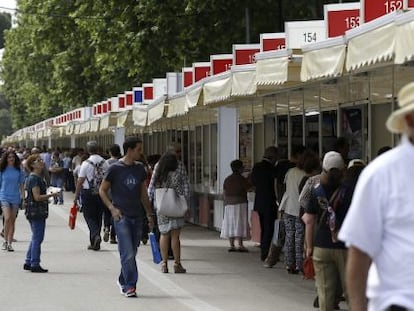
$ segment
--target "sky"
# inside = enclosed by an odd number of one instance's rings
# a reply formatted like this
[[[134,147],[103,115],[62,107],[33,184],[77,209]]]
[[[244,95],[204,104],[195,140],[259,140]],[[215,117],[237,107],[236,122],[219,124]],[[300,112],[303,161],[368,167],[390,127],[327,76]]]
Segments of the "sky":
[[[0,6],[2,7],[11,8],[15,8],[16,6],[16,1],[14,0],[1,0],[0,2]],[[1,11],[5,11],[2,9],[0,9]]]

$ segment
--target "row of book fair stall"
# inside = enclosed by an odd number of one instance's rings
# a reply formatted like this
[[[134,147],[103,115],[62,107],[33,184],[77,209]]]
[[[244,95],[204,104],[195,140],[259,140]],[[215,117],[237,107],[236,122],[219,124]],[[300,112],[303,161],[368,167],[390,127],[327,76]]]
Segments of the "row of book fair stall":
[[[283,157],[288,157],[293,144],[303,144],[322,153],[330,149],[337,136],[346,136],[350,143],[350,158],[372,159],[381,146],[395,146],[400,138],[387,132],[384,122],[397,105],[396,95],[401,87],[414,79],[414,11],[410,11],[410,2],[402,1],[401,10],[372,14],[370,4],[375,6],[383,0],[325,5],[325,20],[316,21],[286,22],[285,33],[261,34],[259,44],[234,44],[232,54],[212,55],[209,62],[196,63],[178,73],[167,73],[165,78],[158,78],[141,86],[88,107],[79,108],[17,131],[3,140],[3,144],[18,144],[23,146],[45,145],[51,147],[84,147],[88,140],[97,140],[105,149],[114,143],[122,144],[126,136],[136,134],[143,136],[145,154],[162,154],[171,142],[180,143],[183,151],[182,158],[187,168],[192,187],[191,214],[189,221],[211,228],[220,228],[223,214],[222,197],[222,183],[230,171],[229,163],[237,157],[244,162],[247,173],[262,156],[266,146],[277,145]],[[252,213],[253,240],[259,240],[256,214]]]

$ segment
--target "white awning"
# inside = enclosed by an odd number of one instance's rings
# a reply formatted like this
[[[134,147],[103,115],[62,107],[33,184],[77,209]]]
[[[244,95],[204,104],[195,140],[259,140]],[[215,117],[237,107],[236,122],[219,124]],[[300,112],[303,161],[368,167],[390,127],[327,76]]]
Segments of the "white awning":
[[[81,125],[82,124],[79,123],[75,124],[74,129],[74,130],[73,134],[78,135],[80,134],[81,129]]]
[[[305,82],[309,80],[321,78],[334,77],[342,75],[346,56],[346,47],[344,37],[335,38],[326,40],[319,43],[306,45],[302,48],[303,56],[301,70],[301,81]]]
[[[135,106],[133,110],[133,114],[132,116],[134,125],[138,126],[145,127],[147,123],[147,117],[148,113],[147,111],[147,107],[148,106],[140,104],[142,105]]]
[[[346,32],[345,36],[348,42],[348,49],[346,61],[346,67],[347,71],[352,71],[367,66],[383,62],[390,61],[394,55],[395,47],[395,32],[396,28],[394,20],[399,13],[397,11],[350,30]]]
[[[155,100],[150,104],[148,106],[148,116],[147,125],[150,125],[156,121],[162,118],[164,113],[164,107],[166,96],[162,96]]]
[[[169,118],[177,116],[182,115],[188,112],[188,108],[185,94],[180,96],[171,98],[169,101],[167,117]]]
[[[84,134],[89,132],[90,128],[90,121],[88,120],[80,124],[80,134]]]
[[[44,134],[43,134],[45,138],[48,137],[50,137],[52,132],[51,133],[51,128],[48,128],[43,130]]]
[[[102,116],[99,123],[99,130],[101,131],[109,128],[110,118],[110,114],[105,114],[107,115]]]
[[[74,130],[74,124],[72,123],[68,123],[65,128],[65,134],[68,136],[72,135],[72,134]],[[62,136],[61,134],[60,136]]]
[[[119,113],[117,116],[117,128],[121,128],[125,127],[125,124],[128,117],[128,112],[130,111],[126,111]]]
[[[90,132],[97,132],[99,129],[99,119],[95,118],[90,120]]]
[[[230,72],[225,72],[205,79],[206,81],[203,87],[204,105],[210,104],[223,101],[230,98],[231,92],[232,80]]]
[[[203,86],[204,80],[200,80],[200,81],[193,85],[189,87],[185,90],[187,106],[187,112],[188,110],[188,109],[197,106]]]
[[[255,94],[257,90],[256,77],[256,67],[253,63],[248,65],[244,65],[232,66],[231,70],[232,74],[232,83],[231,96],[244,96],[251,95]]]
[[[256,59],[256,75],[257,85],[267,86],[270,85],[280,85],[284,83],[288,80],[288,70],[289,58],[292,52],[288,50],[280,50],[278,51],[273,51],[258,53],[255,55]]]
[[[397,17],[396,22],[395,50],[395,64],[403,64],[404,62],[412,60],[414,57],[414,10]]]

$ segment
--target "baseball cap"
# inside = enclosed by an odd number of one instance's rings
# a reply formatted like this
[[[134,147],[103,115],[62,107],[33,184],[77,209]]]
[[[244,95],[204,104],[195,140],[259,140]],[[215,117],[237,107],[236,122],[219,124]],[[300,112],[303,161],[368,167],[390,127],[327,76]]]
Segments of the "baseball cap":
[[[359,166],[363,166],[367,165],[365,163],[362,159],[354,159],[350,161],[347,168],[351,168],[351,167],[359,165]]]
[[[338,169],[343,169],[345,166],[343,159],[340,153],[333,151],[331,151],[326,153],[323,159],[323,163],[322,166],[325,171],[330,171],[330,170],[335,168]]]

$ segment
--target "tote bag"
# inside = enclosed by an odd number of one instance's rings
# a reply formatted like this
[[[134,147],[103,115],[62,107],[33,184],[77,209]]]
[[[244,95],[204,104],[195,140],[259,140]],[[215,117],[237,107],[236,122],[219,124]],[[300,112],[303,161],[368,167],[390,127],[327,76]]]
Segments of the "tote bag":
[[[71,230],[73,230],[75,227],[76,223],[77,213],[78,209],[76,203],[71,207],[69,215],[69,221],[68,223]]]
[[[155,204],[158,216],[159,215],[170,217],[174,217],[176,218],[184,216],[188,209],[188,205],[186,199],[183,195],[178,195],[175,190],[176,189],[170,188],[157,188],[155,191]]]
[[[158,242],[157,242],[155,234],[152,232],[150,232],[149,235],[150,244],[152,253],[153,261],[156,264],[158,264],[162,261],[160,251]]]

